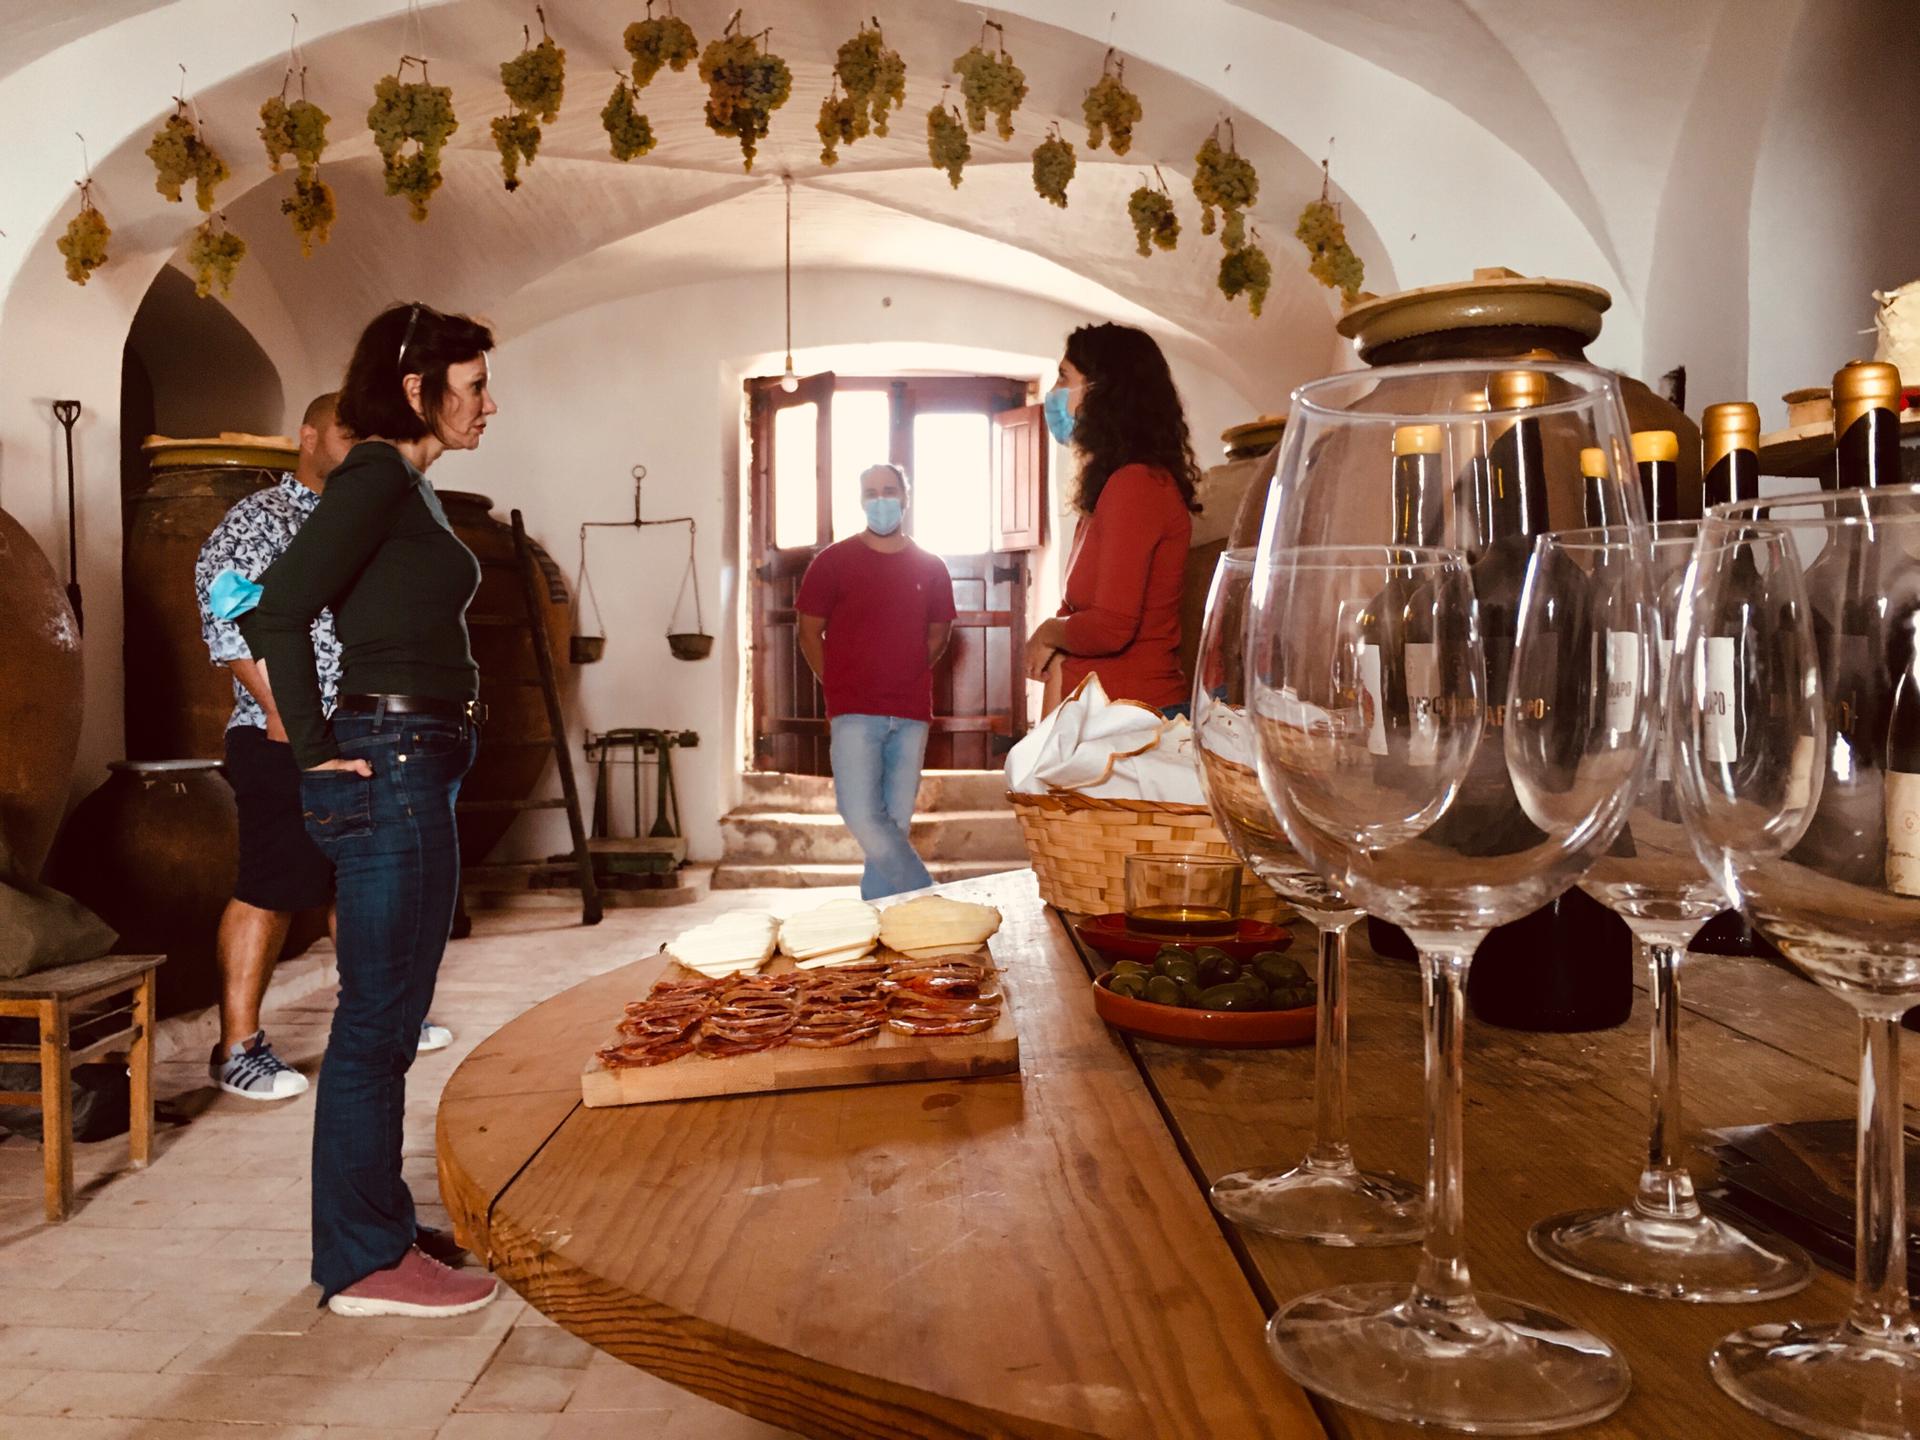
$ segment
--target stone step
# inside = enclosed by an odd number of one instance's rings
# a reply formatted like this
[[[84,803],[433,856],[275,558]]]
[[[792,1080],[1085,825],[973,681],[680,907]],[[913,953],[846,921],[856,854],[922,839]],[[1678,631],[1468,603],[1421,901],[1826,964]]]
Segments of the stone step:
[[[727,861],[714,871],[711,884],[713,890],[764,888],[806,888],[859,885],[862,871],[861,864],[737,864]],[[935,883],[974,878],[1025,867],[1024,859],[1017,862],[974,862],[932,861],[927,864]]]
[[[862,851],[838,815],[797,812],[735,812],[721,818],[725,862],[851,863],[861,861]],[[910,832],[915,848],[925,860],[1003,861],[1003,868],[1017,868],[1027,862],[1017,821],[1010,810],[968,810],[916,815]]]
[[[741,802],[734,813],[759,812],[832,814],[835,810],[831,777],[749,772],[744,775]],[[1006,808],[1006,784],[1003,770],[983,771],[924,771],[915,806],[918,812],[969,811]]]

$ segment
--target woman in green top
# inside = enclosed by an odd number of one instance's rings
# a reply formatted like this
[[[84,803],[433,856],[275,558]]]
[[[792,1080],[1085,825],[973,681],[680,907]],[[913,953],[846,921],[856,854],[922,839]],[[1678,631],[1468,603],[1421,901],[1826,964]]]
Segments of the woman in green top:
[[[339,420],[358,441],[332,476],[315,510],[282,556],[262,574],[259,604],[239,621],[250,648],[268,673],[301,774],[306,828],[335,866],[339,995],[318,1092],[312,1164],[313,1276],[330,1308],[341,1314],[456,1315],[485,1305],[496,1292],[492,1279],[450,1269],[424,1254],[400,1159],[405,1081],[448,937],[460,873],[453,805],[474,755],[478,681],[463,616],[480,579],[477,560],[451,530],[425,473],[447,450],[475,449],[496,406],[488,390],[491,332],[475,321],[416,304],[388,309],[365,329],[356,347],[337,401]],[[334,612],[344,665],[333,716],[322,712],[309,623],[326,606]]]

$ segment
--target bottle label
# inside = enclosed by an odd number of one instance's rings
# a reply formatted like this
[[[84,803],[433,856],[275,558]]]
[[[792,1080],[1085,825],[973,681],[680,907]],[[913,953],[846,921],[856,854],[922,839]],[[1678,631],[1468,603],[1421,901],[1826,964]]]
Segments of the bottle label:
[[[1920,897],[1920,775],[1890,771],[1885,774],[1885,808],[1887,839],[1886,884],[1892,893]]]
[[[1640,690],[1640,639],[1636,633],[1609,630],[1606,635],[1605,692],[1605,722],[1609,730],[1618,734],[1633,730]]]
[[[1372,755],[1384,756],[1389,753],[1384,713],[1381,650],[1377,644],[1363,644],[1360,655],[1360,674],[1363,721],[1367,727],[1368,749]]]
[[[1813,795],[1813,774],[1816,757],[1815,739],[1808,734],[1796,738],[1790,761],[1786,797],[1787,805],[1796,812],[1811,807]]]
[[[1735,640],[1730,637],[1708,637],[1704,647],[1695,653],[1695,687],[1703,719],[1700,736],[1702,758],[1707,762],[1731,764],[1739,757],[1734,706],[1736,665]]]
[[[1409,642],[1405,647],[1405,672],[1410,714],[1408,763],[1415,766],[1431,766],[1437,763],[1439,744],[1439,717],[1436,696],[1439,690],[1437,650],[1432,642]]]

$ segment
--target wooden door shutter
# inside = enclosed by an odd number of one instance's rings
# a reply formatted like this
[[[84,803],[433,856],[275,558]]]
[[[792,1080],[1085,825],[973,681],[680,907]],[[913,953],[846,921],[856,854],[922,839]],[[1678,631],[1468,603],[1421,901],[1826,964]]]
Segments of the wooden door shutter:
[[[1046,489],[1048,447],[1042,405],[1028,405],[992,414],[993,442],[994,549],[1001,552],[1035,550],[1045,543]]]

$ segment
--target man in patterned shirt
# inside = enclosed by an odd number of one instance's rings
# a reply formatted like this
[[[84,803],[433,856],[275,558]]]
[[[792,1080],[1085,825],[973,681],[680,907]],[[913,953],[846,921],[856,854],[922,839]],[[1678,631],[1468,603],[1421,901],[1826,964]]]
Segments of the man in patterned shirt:
[[[235,705],[226,733],[225,777],[234,790],[239,820],[239,854],[234,894],[223,915],[218,934],[218,956],[222,975],[221,1038],[210,1060],[210,1073],[221,1089],[254,1100],[288,1099],[307,1090],[308,1080],[276,1057],[259,1024],[260,1003],[295,912],[332,905],[332,867],[305,831],[299,773],[272,696],[265,667],[254,659],[236,624],[213,614],[208,595],[215,577],[230,569],[253,581],[284,551],[317,504],[326,479],[353,444],[336,420],[334,394],[315,398],[302,419],[297,469],[235,504],[203,545],[194,573],[204,636],[213,664],[232,671]],[[341,650],[330,611],[323,611],[313,624],[312,637],[324,708],[330,713],[341,673]],[[451,1042],[451,1032],[429,1022],[422,1027],[421,1049],[441,1049]]]

